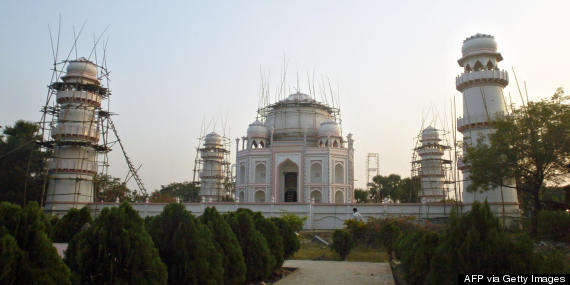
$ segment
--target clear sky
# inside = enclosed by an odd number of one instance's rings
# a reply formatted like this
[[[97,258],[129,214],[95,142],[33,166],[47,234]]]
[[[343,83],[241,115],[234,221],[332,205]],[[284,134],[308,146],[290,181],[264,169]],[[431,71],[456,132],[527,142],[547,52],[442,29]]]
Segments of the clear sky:
[[[504,93],[518,99],[512,68],[516,71],[519,81],[526,81],[530,100],[551,96],[557,87],[570,88],[570,24],[568,20],[570,1],[229,1],[0,1],[0,63],[0,126],[11,125],[18,119],[39,121],[49,82],[52,57],[48,24],[57,35],[58,15],[62,17],[60,57],[64,57],[72,46],[73,31],[88,21],[78,44],[78,56],[87,56],[93,45],[93,37],[108,28],[103,39],[108,39],[107,58],[112,80],[111,111],[119,114],[114,119],[130,156],[137,165],[143,163],[140,174],[150,192],[170,182],[191,180],[196,142],[203,118],[228,121],[230,138],[245,135],[247,127],[255,118],[260,90],[260,68],[270,74],[272,86],[277,86],[285,55],[288,62],[288,86],[295,89],[297,70],[302,78],[301,90],[307,92],[306,73],[327,77],[339,91],[344,133],[354,133],[356,187],[364,186],[366,153],[380,153],[380,172],[384,175],[392,173],[409,176],[414,136],[419,133],[422,121],[431,122],[436,116],[441,129],[444,119],[449,126],[452,99],[456,97],[458,116],[461,112],[461,94],[455,90],[455,77],[462,72],[456,61],[461,57],[462,40],[476,33],[494,34],[504,59],[499,66],[509,71],[511,81]],[[111,155],[111,174],[123,178],[127,169],[118,146]]]

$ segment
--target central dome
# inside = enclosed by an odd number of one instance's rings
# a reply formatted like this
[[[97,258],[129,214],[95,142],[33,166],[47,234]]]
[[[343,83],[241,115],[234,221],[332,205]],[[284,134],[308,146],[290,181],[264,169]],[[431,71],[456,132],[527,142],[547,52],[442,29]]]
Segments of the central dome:
[[[286,99],[282,100],[285,102],[317,102],[308,95],[300,92],[299,92],[289,95]]]

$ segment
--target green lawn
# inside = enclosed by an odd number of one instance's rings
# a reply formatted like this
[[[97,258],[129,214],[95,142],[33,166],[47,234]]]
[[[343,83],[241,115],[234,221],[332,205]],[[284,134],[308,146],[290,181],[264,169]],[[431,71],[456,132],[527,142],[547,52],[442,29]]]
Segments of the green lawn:
[[[325,246],[314,242],[302,241],[300,249],[294,255],[291,259],[312,260],[330,260],[337,261],[341,260],[338,254]],[[347,261],[376,262],[388,262],[388,254],[382,249],[377,249],[358,247],[353,249],[347,257]]]

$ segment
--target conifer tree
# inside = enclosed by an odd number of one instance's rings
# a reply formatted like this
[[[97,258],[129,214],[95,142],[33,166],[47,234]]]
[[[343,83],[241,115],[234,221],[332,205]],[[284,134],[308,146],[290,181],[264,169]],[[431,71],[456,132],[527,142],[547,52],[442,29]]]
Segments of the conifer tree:
[[[123,203],[120,207],[105,208],[89,228],[76,234],[69,243],[66,253],[65,261],[72,270],[72,277],[75,284],[167,284],[167,268],[160,259],[158,252],[150,236],[145,230],[143,220],[133,208],[127,203]]]
[[[523,273],[529,273],[536,269],[536,259],[532,247],[532,242],[528,239],[523,239],[519,241],[514,241],[508,238],[500,226],[498,219],[494,217],[487,203],[474,202],[471,211],[459,217],[456,212],[453,212],[447,225],[445,236],[433,255],[430,273],[425,277],[429,284],[457,284],[457,274],[468,272],[477,272],[481,274],[505,274],[514,272]]]
[[[284,251],[283,258],[286,259],[290,258],[295,252],[299,250],[300,246],[299,240],[296,234],[287,222],[280,218],[274,217],[268,219],[275,224],[279,231],[280,235],[283,239],[283,249]]]
[[[84,207],[80,210],[74,208],[70,209],[60,220],[58,220],[53,229],[53,238],[54,242],[62,242],[66,243],[70,241],[72,237],[82,229],[86,224],[92,222],[88,207]]]
[[[166,206],[161,214],[157,216],[150,222],[149,231],[158,249],[162,259],[168,267],[168,284],[223,284],[223,271],[222,256],[218,249],[215,247],[213,238],[208,228],[196,219],[190,212],[186,211],[183,205],[177,203],[173,203]]]
[[[280,233],[278,228],[270,221],[262,216],[260,212],[255,212],[254,216],[256,228],[258,231],[262,233],[266,240],[269,248],[273,257],[274,261],[272,268],[274,270],[280,268],[284,261],[283,239]]]
[[[218,212],[215,207],[207,207],[200,218],[202,223],[209,227],[215,242],[216,247],[221,251],[223,259],[224,275],[224,284],[242,284],[245,282],[246,274],[246,266],[240,245],[230,226]]]
[[[255,228],[255,224],[252,215],[246,211],[237,211],[227,215],[226,218],[240,244],[245,261],[247,270],[246,273],[246,281],[250,282],[257,281],[270,276],[274,259],[268,247],[267,242],[262,234]]]
[[[48,236],[49,221],[36,202],[30,203],[24,208],[5,202],[1,202],[0,207],[0,280],[3,284],[70,284],[70,271],[58,254]]]

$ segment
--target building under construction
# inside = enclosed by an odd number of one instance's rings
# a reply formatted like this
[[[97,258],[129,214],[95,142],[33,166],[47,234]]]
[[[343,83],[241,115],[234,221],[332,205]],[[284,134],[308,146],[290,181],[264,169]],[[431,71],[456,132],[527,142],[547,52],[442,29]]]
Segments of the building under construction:
[[[108,153],[115,144],[119,144],[129,169],[124,183],[132,176],[137,184],[139,198],[147,195],[144,185],[126,152],[111,117],[109,98],[111,94],[109,87],[109,71],[106,65],[105,48],[98,64],[97,57],[97,40],[89,58],[80,57],[75,59],[69,59],[76,46],[78,34],[66,60],[57,60],[59,47],[55,47],[51,81],[48,87],[48,91],[39,126],[42,147],[44,151],[50,154],[47,163],[47,180],[44,184],[44,189],[47,193],[44,208],[49,213],[61,213],[70,208],[77,208],[97,201],[97,191],[104,189],[109,166]],[[99,184],[99,189],[94,189],[98,178],[102,178]],[[111,132],[114,136],[113,142],[108,139]],[[89,59],[94,54],[94,61]],[[122,193],[117,193],[117,200]]]
[[[94,198],[93,180],[99,169],[98,153],[107,153],[108,149],[104,144],[100,144],[101,133],[105,138],[108,127],[102,125],[101,109],[102,103],[110,94],[108,88],[102,85],[98,73],[98,66],[85,58],[74,59],[60,64],[66,67],[64,75],[60,77],[63,70],[58,69],[58,65],[54,65],[55,80],[49,86],[47,103],[43,110],[41,126],[44,134],[43,145],[51,151],[52,155],[47,165],[48,177],[46,203],[45,207],[49,211],[56,210],[57,205],[64,204],[71,204],[73,208],[81,204],[93,202]],[[50,106],[50,100],[55,95],[55,104]],[[102,164],[108,165],[105,159]]]
[[[419,195],[422,203],[430,203],[443,201],[449,197],[449,192],[455,180],[453,174],[453,164],[451,158],[451,149],[445,135],[445,131],[436,129],[429,125],[427,128],[423,129],[420,135],[416,139],[416,146],[413,153],[412,164],[412,181],[419,181],[421,189]],[[448,156],[447,160],[444,156]],[[413,179],[416,177],[420,179]]]
[[[230,154],[231,140],[214,132],[211,132],[205,136],[201,136],[198,140],[198,144],[194,166],[193,182],[200,185],[200,196],[202,201],[211,202],[228,200],[233,199],[233,195],[234,183],[232,173],[232,168],[230,160]],[[197,174],[200,180],[196,180]]]

